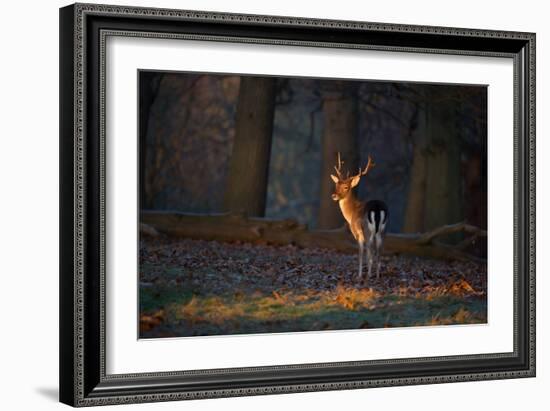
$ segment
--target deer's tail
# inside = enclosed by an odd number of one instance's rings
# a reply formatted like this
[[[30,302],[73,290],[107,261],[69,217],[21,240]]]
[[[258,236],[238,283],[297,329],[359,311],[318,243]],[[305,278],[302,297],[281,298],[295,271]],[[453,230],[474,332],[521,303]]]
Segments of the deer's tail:
[[[376,235],[383,235],[385,231],[388,220],[389,214],[387,204],[380,200],[371,200],[366,203],[365,210],[365,215],[368,227],[370,232]]]

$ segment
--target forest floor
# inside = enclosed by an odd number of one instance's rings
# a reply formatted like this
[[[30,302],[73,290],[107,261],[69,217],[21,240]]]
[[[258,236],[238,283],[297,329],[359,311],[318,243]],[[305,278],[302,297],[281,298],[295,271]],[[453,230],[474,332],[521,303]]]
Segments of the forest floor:
[[[142,338],[264,333],[327,330],[483,323],[487,323],[487,264],[468,262],[449,262],[405,256],[383,256],[380,279],[372,278],[367,285],[361,284],[354,278],[357,272],[357,255],[343,254],[323,249],[303,249],[292,246],[276,246],[165,238],[143,238],[140,244],[140,334]]]

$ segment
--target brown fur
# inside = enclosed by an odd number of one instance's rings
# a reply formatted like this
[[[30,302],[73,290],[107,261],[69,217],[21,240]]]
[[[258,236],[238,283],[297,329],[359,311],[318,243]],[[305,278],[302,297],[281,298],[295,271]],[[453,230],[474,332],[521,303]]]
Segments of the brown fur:
[[[338,162],[335,168],[337,176],[333,175],[330,176],[335,185],[335,191],[332,195],[332,199],[338,202],[343,216],[347,222],[351,232],[358,243],[359,249],[359,277],[362,278],[363,254],[365,243],[364,215],[366,211],[366,203],[358,200],[353,192],[353,188],[357,186],[362,176],[367,175],[370,168],[375,167],[371,157],[369,156],[367,165],[364,170],[359,169],[359,173],[350,177],[344,178],[342,176],[341,168],[343,164],[340,157],[340,153],[338,153]],[[368,269],[368,275],[370,278],[373,261],[372,240],[374,233],[371,233],[367,243]],[[379,267],[379,262],[378,265],[377,277],[378,277]]]
[[[335,192],[333,195],[333,199],[338,202],[342,213],[355,239],[358,241],[364,242],[363,225],[363,220],[365,209],[365,203],[358,200],[352,190],[359,182],[359,178],[355,177],[352,177],[341,181],[335,182]]]

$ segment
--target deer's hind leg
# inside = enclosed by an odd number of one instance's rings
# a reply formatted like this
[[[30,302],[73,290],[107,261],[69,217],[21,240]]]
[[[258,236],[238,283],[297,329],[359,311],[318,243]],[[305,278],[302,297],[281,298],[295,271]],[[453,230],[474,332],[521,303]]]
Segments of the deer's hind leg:
[[[375,257],[375,251],[374,247],[375,247],[373,235],[371,233],[367,242],[366,249],[367,247],[368,268],[368,277],[370,280],[372,273],[372,269]]]
[[[382,233],[378,232],[375,237],[375,243],[376,241],[375,250],[376,256],[375,254],[376,266],[376,278],[379,279],[380,275],[380,270],[381,264],[380,257],[380,253],[382,246],[383,239],[382,238]]]

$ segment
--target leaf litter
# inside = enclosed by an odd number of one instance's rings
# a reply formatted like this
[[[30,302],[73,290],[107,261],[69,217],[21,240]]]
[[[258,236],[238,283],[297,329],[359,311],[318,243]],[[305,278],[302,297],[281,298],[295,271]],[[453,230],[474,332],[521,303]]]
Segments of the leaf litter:
[[[481,262],[443,261],[410,256],[383,256],[379,280],[373,276],[366,284],[357,280],[358,256],[319,248],[300,248],[292,245],[277,246],[236,242],[232,243],[162,237],[158,238],[143,238],[140,243],[140,336],[145,337],[212,335],[340,329],[346,329],[477,323],[485,323],[487,306],[487,266]]]

